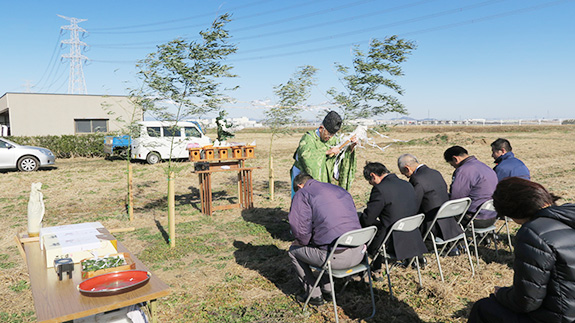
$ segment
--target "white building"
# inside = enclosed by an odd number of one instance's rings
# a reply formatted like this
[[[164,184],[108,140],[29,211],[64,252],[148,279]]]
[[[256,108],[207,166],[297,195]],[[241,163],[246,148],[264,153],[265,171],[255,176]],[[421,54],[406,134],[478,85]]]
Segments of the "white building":
[[[0,128],[8,129],[8,135],[17,136],[67,135],[89,133],[119,131],[132,121],[144,120],[141,110],[135,108],[127,96],[113,96],[66,94],[18,93],[7,93],[0,97]]]

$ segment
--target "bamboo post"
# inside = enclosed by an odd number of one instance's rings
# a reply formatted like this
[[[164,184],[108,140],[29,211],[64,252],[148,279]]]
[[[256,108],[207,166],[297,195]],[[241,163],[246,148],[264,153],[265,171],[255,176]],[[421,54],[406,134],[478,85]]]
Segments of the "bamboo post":
[[[134,221],[133,202],[133,176],[132,165],[128,160],[128,209],[128,213],[130,221]]]
[[[170,247],[173,248],[175,247],[175,191],[174,187],[175,177],[175,173],[170,170],[168,178],[168,213],[169,231],[169,235]]]
[[[270,196],[270,200],[274,200],[274,186],[275,181],[274,180],[273,161],[273,155],[272,157],[270,153],[269,170],[269,182]]]

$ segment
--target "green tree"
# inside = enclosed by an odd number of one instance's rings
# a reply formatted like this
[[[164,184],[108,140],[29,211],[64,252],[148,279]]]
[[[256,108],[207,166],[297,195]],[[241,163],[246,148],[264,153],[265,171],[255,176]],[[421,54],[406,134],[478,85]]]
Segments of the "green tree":
[[[178,127],[177,122],[189,117],[202,114],[220,109],[221,104],[233,100],[224,92],[238,88],[224,88],[220,80],[237,76],[231,73],[232,66],[224,63],[225,59],[237,50],[235,44],[229,43],[230,33],[224,28],[231,19],[229,14],[224,14],[215,19],[210,28],[200,32],[200,40],[189,41],[182,38],[177,38],[167,43],[157,46],[157,51],[149,54],[137,63],[138,74],[143,83],[141,91],[136,91],[139,95],[139,102],[144,109],[158,120],[169,121],[174,121],[174,127]],[[173,247],[175,243],[174,232],[175,228],[174,217],[175,210],[173,189],[176,172],[180,171],[182,167],[177,167],[170,158],[167,165],[168,183],[168,216],[170,220],[170,243]],[[172,138],[170,153],[173,151],[174,143]]]
[[[402,114],[407,114],[405,107],[394,95],[383,92],[382,88],[386,88],[399,95],[403,95],[403,90],[394,78],[403,76],[401,65],[416,47],[416,43],[393,36],[389,36],[382,41],[375,39],[371,40],[369,50],[366,54],[356,45],[353,50],[353,70],[339,63],[335,63],[336,70],[340,75],[340,79],[345,91],[340,91],[332,88],[327,92],[341,112],[344,123],[360,118],[369,118],[391,112],[396,112]]]
[[[265,117],[262,122],[271,129],[269,157],[269,177],[270,199],[274,200],[274,187],[273,164],[273,141],[276,136],[290,132],[291,128],[288,126],[301,122],[301,106],[310,96],[311,87],[316,83],[314,77],[317,70],[314,66],[306,65],[298,68],[287,83],[274,86],[274,93],[278,98],[278,103],[264,112]]]

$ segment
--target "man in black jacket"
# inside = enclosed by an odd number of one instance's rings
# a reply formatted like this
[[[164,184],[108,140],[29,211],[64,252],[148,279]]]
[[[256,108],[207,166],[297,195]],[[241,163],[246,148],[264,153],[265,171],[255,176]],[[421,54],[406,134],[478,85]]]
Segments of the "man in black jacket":
[[[376,236],[368,247],[369,254],[373,255],[377,252],[387,233],[387,229],[400,219],[417,214],[417,207],[415,199],[415,192],[412,186],[407,182],[398,178],[395,174],[390,174],[389,170],[381,163],[367,163],[363,170],[364,178],[373,186],[367,206],[360,216],[360,222],[363,227],[374,225],[378,228]],[[415,256],[420,256],[427,251],[426,247],[419,232],[415,230],[410,232],[394,232],[391,237],[390,249],[387,249],[395,255],[397,259],[401,260],[411,258]],[[381,275],[381,261],[382,257],[378,257],[374,263],[374,275],[377,280],[384,279]]]
[[[416,196],[416,204],[420,213],[424,213],[425,217],[424,222],[421,227],[422,234],[425,234],[429,228],[442,204],[449,200],[447,185],[441,174],[436,170],[430,168],[424,164],[419,163],[416,157],[410,154],[403,154],[398,159],[398,167],[401,173],[408,178],[414,188]],[[438,220],[432,229],[433,234],[446,240],[455,237],[463,232],[454,217]]]

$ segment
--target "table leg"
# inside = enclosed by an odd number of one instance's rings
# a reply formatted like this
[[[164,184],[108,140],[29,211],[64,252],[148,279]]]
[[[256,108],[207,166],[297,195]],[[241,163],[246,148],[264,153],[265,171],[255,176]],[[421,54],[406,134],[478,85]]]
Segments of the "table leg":
[[[157,315],[156,311],[157,307],[157,300],[155,299],[153,300],[148,301],[148,305],[150,313],[151,319],[151,323],[157,323]]]
[[[245,173],[245,185],[247,205],[245,206],[248,208],[252,208],[253,206],[252,179],[252,174],[251,170],[246,170]]]
[[[204,189],[203,178],[203,174],[198,174],[199,185],[199,189],[201,205],[201,212],[204,213],[205,209],[204,203],[205,205],[204,198]]]
[[[212,196],[211,177],[211,173],[207,173],[205,174],[207,179],[206,181],[207,185],[205,194],[207,197],[207,204],[206,202],[207,208],[207,213],[205,214],[211,215],[212,213]]]

